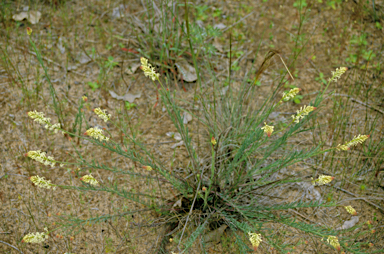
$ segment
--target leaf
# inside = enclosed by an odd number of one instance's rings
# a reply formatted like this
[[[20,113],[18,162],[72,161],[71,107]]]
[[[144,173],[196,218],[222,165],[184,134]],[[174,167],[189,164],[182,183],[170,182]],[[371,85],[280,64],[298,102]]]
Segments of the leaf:
[[[21,21],[25,19],[26,19],[32,24],[37,24],[39,21],[41,17],[41,13],[38,11],[31,11],[27,12],[22,12],[18,14],[13,15],[12,18],[13,19],[16,21]]]
[[[343,230],[348,229],[354,226],[355,226],[355,224],[359,222],[359,216],[351,216],[353,217],[349,220],[344,222],[343,226],[342,226],[336,229],[339,230]]]
[[[180,134],[181,133],[175,132],[168,132],[165,134],[169,137],[173,138],[178,141],[181,140],[182,140],[182,138]]]
[[[192,119],[192,115],[188,114],[190,113],[184,112],[183,115],[183,124],[188,124],[188,121],[189,123]]]
[[[216,24],[212,27],[214,28],[219,29],[225,29],[226,27],[227,26],[222,23],[218,23],[220,24]]]
[[[124,96],[120,96],[115,93],[116,92],[110,91],[109,90],[110,95],[114,98],[118,100],[122,100],[127,101],[131,103],[133,103],[136,98],[140,98],[141,97],[141,93],[139,93],[135,95],[128,93],[127,92]]]
[[[176,65],[178,69],[182,79],[187,82],[193,82],[197,80],[197,76],[195,68],[188,63],[189,62],[183,58],[180,59],[179,58],[175,64]]]
[[[227,227],[228,227],[225,223],[218,228],[208,233],[204,236],[204,241],[208,243],[209,242],[219,242],[221,238],[221,237]]]
[[[125,73],[129,74],[130,75],[134,74],[136,71],[141,65],[140,63],[134,63],[130,65],[130,67],[129,65],[125,71]]]

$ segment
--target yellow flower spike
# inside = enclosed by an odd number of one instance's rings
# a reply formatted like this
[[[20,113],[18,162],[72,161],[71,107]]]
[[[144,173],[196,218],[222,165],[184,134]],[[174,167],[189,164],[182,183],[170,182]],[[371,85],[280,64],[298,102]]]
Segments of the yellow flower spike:
[[[281,100],[284,101],[289,101],[289,100],[294,98],[301,90],[300,88],[295,88],[291,89],[289,92],[285,92],[284,91],[283,96]]]
[[[335,178],[331,176],[321,175],[320,175],[318,179],[314,180],[312,180],[312,184],[315,185],[317,182],[319,186],[322,185],[324,185],[330,182]]]
[[[261,234],[254,233],[248,232],[249,236],[249,239],[255,251],[256,251],[258,247],[262,241],[261,236]]]
[[[340,251],[341,249],[338,239],[336,236],[328,236],[327,242],[331,245],[337,250]]]
[[[141,62],[141,68],[144,72],[145,76],[149,77],[150,78],[154,81],[159,78],[160,74],[156,73],[154,69],[151,64],[148,63],[148,59],[142,57],[140,58]]]
[[[214,147],[217,143],[217,142],[213,136],[211,139],[211,142]]]
[[[35,151],[30,151],[24,155],[26,155],[26,156],[41,163],[45,165],[49,165],[52,167],[54,167],[56,162],[53,157],[49,156],[47,157],[45,152],[42,152],[39,150]]]
[[[104,140],[109,141],[109,140],[110,139],[102,134],[102,130],[96,127],[95,128],[91,128],[86,131],[85,134],[86,135],[87,135],[94,138],[99,140],[102,141]]]
[[[46,228],[43,229],[47,232],[39,233],[30,233],[24,236],[22,242],[29,243],[39,243],[44,242],[47,238],[48,240],[48,229]]]
[[[96,184],[97,186],[98,182],[91,174],[87,175],[86,175],[80,178],[80,180],[86,183],[88,183],[95,186]]]
[[[338,151],[342,150],[347,151],[345,150],[350,150],[350,147],[352,147],[362,143],[370,137],[370,135],[360,135],[360,133],[357,137],[355,136],[352,140],[348,142],[343,145],[341,145],[339,144],[336,148]]]
[[[269,138],[274,130],[274,126],[271,126],[267,125],[264,121],[265,126],[260,129],[264,130],[264,134],[265,132]]]
[[[356,210],[351,206],[349,205],[350,206],[345,206],[345,208],[349,214],[350,213],[352,215],[356,216],[357,214]]]
[[[42,112],[38,112],[35,110],[36,111],[32,111],[28,112],[28,116],[32,118],[35,121],[42,125],[44,125],[45,128],[51,131],[55,131],[53,132],[56,133],[60,130],[61,130],[61,126],[60,123],[55,124],[51,124],[50,122],[51,120],[50,118],[46,118]],[[65,133],[63,130],[62,132],[63,136]]]
[[[87,100],[88,100],[86,96],[82,96],[82,100],[85,102],[87,102]]]
[[[30,36],[32,33],[32,29],[29,27],[27,27],[27,34]]]
[[[339,67],[341,68],[337,68],[336,71],[332,71],[332,76],[329,80],[329,82],[333,82],[332,81],[338,82],[337,81],[341,76],[341,75],[345,73],[348,69],[347,67]]]
[[[310,106],[303,106],[305,107],[301,107],[299,111],[298,109],[297,112],[296,116],[293,115],[292,117],[294,120],[294,122],[299,123],[300,119],[302,119],[311,112],[316,109],[316,107]]]
[[[109,120],[110,120],[111,114],[107,114],[106,111],[107,110],[101,110],[100,108],[96,108],[95,110],[94,108],[94,113],[100,117],[98,118],[100,118],[106,122]]]
[[[150,166],[144,166],[142,167],[148,171],[152,171],[154,169]]]
[[[50,180],[43,179],[45,178],[43,177],[39,177],[37,174],[36,176],[32,176],[29,178],[33,183],[39,187],[48,189],[53,188],[54,191],[56,189],[56,185],[52,184]]]

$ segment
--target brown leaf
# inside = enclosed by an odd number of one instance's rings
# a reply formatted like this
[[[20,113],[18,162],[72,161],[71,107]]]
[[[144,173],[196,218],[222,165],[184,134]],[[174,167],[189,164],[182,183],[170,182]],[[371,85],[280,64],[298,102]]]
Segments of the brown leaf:
[[[109,90],[110,95],[114,98],[120,100],[129,101],[127,102],[133,103],[136,98],[140,98],[141,97],[141,93],[139,93],[135,95],[128,93],[123,96],[120,96],[115,93],[116,92],[110,91]]]

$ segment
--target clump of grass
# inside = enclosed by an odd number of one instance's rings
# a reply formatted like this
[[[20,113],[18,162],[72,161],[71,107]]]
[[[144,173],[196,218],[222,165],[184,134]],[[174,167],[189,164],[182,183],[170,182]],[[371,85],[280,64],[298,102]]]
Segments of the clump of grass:
[[[182,116],[186,110],[181,105],[181,100],[175,94],[149,60],[142,58],[142,69],[159,90],[162,103],[185,145],[189,157],[185,167],[175,171],[134,134],[126,131],[127,123],[119,124],[114,116],[99,108],[94,110],[101,124],[112,124],[124,134],[121,139],[113,134],[109,128],[99,128],[91,125],[82,109],[85,99],[80,100],[75,122],[71,132],[62,124],[52,124],[48,121],[35,121],[41,124],[48,125],[47,129],[63,133],[68,137],[88,142],[141,166],[133,169],[117,169],[87,158],[89,154],[82,154],[76,150],[76,144],[72,143],[76,151],[73,155],[74,162],[66,161],[59,162],[39,150],[37,161],[49,165],[56,163],[78,167],[72,185],[58,185],[36,175],[30,178],[35,185],[44,188],[52,187],[85,192],[108,192],[145,207],[144,209],[123,214],[115,213],[86,217],[68,213],[58,217],[62,222],[60,226],[49,226],[45,233],[26,234],[24,242],[39,243],[54,232],[63,230],[72,235],[87,226],[101,223],[126,214],[152,210],[161,221],[165,221],[165,233],[161,234],[163,244],[156,251],[161,252],[168,248],[178,253],[188,253],[197,241],[205,250],[212,240],[211,233],[224,237],[223,229],[233,237],[232,250],[239,253],[254,251],[266,252],[272,248],[284,253],[295,247],[286,242],[278,225],[290,230],[298,237],[311,237],[315,244],[320,243],[336,250],[359,253],[370,243],[366,240],[358,242],[348,233],[358,228],[364,228],[361,224],[347,230],[336,230],[330,224],[321,226],[309,220],[304,222],[287,214],[290,210],[323,209],[341,205],[334,202],[325,203],[320,200],[309,202],[288,199],[283,193],[293,184],[312,184],[318,189],[327,187],[340,176],[316,174],[310,176],[282,175],[282,171],[297,163],[329,153],[348,153],[351,148],[365,141],[370,135],[360,135],[341,144],[323,150],[320,142],[313,148],[290,147],[289,141],[294,138],[302,138],[309,134],[308,122],[317,120],[317,112],[321,109],[323,96],[331,82],[336,81],[347,69],[341,68],[336,70],[327,82],[326,87],[310,105],[298,108],[289,121],[279,122],[272,119],[271,114],[285,106],[288,101],[294,100],[301,90],[296,88],[279,95],[280,86],[261,104],[245,105],[245,101],[256,94],[255,86],[244,83],[236,90],[229,78],[229,93],[225,95],[220,93],[221,86],[208,91],[200,77],[192,107],[199,107],[198,111],[187,111],[198,121],[199,141],[197,146],[190,126],[186,125]],[[86,168],[104,170],[119,174],[124,173],[147,181],[148,185],[158,187],[149,192],[127,191],[123,185],[109,184],[100,176],[84,173]],[[199,51],[194,51],[193,35],[187,31],[186,36],[197,73],[200,74],[197,62]],[[59,121],[62,114],[56,102],[55,92],[52,85],[51,95]],[[345,213],[356,214],[356,210],[351,206],[346,206]],[[166,199],[166,187],[177,194]],[[360,230],[358,235],[365,235],[368,230]],[[108,238],[106,251],[112,249]],[[156,60],[159,56],[155,52],[151,57]],[[186,28],[191,27],[186,19]],[[34,111],[35,115],[42,116],[39,112]],[[301,238],[296,244],[303,244]],[[168,245],[169,237],[173,241]]]
[[[266,99],[262,106],[250,114],[250,107],[244,107],[243,102],[248,91],[252,93],[255,88],[247,83],[241,87],[239,92],[221,100],[210,102],[211,94],[197,94],[203,110],[201,114],[192,114],[203,123],[204,129],[208,134],[206,144],[195,149],[189,130],[182,117],[183,110],[177,103],[177,99],[160,79],[160,75],[146,58],[141,58],[141,68],[146,76],[154,82],[154,88],[160,83],[160,96],[169,116],[184,142],[189,158],[189,166],[183,170],[192,177],[185,178],[178,172],[169,170],[163,162],[141,142],[133,136],[126,136],[131,145],[124,146],[103,130],[86,126],[86,137],[62,129],[60,125],[55,125],[55,130],[86,140],[94,145],[99,146],[141,165],[150,174],[155,176],[161,196],[124,191],[116,186],[108,186],[90,174],[81,177],[82,186],[70,186],[56,185],[43,179],[36,186],[54,186],[58,188],[86,191],[97,191],[110,192],[152,209],[169,224],[177,250],[186,253],[199,238],[203,245],[209,240],[202,236],[208,231],[226,224],[235,235],[237,250],[242,253],[254,249],[271,247],[283,252],[292,247],[283,244],[280,237],[276,236],[268,224],[281,224],[318,239],[327,239],[325,243],[339,251],[343,249],[350,252],[358,253],[361,243],[350,242],[349,238],[328,227],[298,221],[294,218],[285,216],[283,212],[291,209],[320,208],[338,206],[333,202],[324,203],[320,201],[308,202],[285,200],[275,194],[283,189],[287,184],[309,182],[310,179],[279,176],[279,171],[306,159],[335,150],[346,150],[365,141],[370,136],[361,135],[342,145],[322,150],[320,144],[310,149],[296,149],[292,152],[287,146],[289,139],[306,131],[303,129],[310,119],[314,119],[323,96],[330,83],[337,81],[347,69],[343,68],[337,69],[330,78],[326,87],[311,105],[302,107],[292,116],[292,120],[278,128],[276,123],[267,124],[269,115],[297,95],[301,89],[295,88],[283,94],[279,100],[277,94]],[[74,216],[61,217],[65,221],[60,227],[49,229],[49,233],[59,229],[71,232],[82,225],[97,223],[117,215],[110,214],[84,220]],[[175,199],[164,202],[160,180],[172,186],[180,195]],[[82,167],[87,166],[117,172],[105,165],[94,162],[89,162],[80,154],[76,166]],[[31,151],[27,155],[44,164],[57,163],[53,158],[39,152],[38,157]],[[94,113],[103,121],[113,123],[113,116],[100,108],[95,108]],[[315,185],[327,185],[336,177],[321,174],[318,179],[311,181]],[[46,119],[38,123],[53,126],[42,113],[34,112],[31,117],[36,121],[36,116]],[[125,173],[147,178],[143,171],[140,175],[128,169]],[[79,119],[85,119],[84,113],[79,110]],[[37,233],[38,240],[28,242],[41,242],[42,238]],[[249,241],[244,241],[244,236],[249,235]],[[276,154],[280,158],[271,160]],[[209,151],[209,156],[201,157]],[[62,166],[68,162],[59,162]],[[219,112],[222,117],[216,117]],[[207,109],[214,108],[215,112]],[[347,212],[353,211],[348,207]],[[36,182],[37,176],[33,178]]]

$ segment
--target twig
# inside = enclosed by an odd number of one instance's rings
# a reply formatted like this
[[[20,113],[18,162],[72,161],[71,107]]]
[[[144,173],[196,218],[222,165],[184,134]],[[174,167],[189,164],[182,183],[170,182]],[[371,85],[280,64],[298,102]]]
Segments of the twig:
[[[21,251],[16,247],[8,243],[4,242],[0,240],[0,243],[2,243],[9,246],[10,247],[11,247],[23,254],[23,252]]]
[[[372,202],[365,199],[365,198],[357,196],[357,195],[353,193],[339,187],[333,187],[344,192],[348,194],[357,198],[358,199],[360,199],[373,206],[377,209],[381,211],[383,213],[384,213],[384,209]]]
[[[384,114],[384,111],[380,109],[379,109],[376,107],[363,102],[358,100],[354,98],[349,95],[343,94],[342,94],[335,93],[331,95],[336,96],[338,96],[347,97],[351,99],[353,101],[360,104],[377,111],[381,113],[382,114]]]

